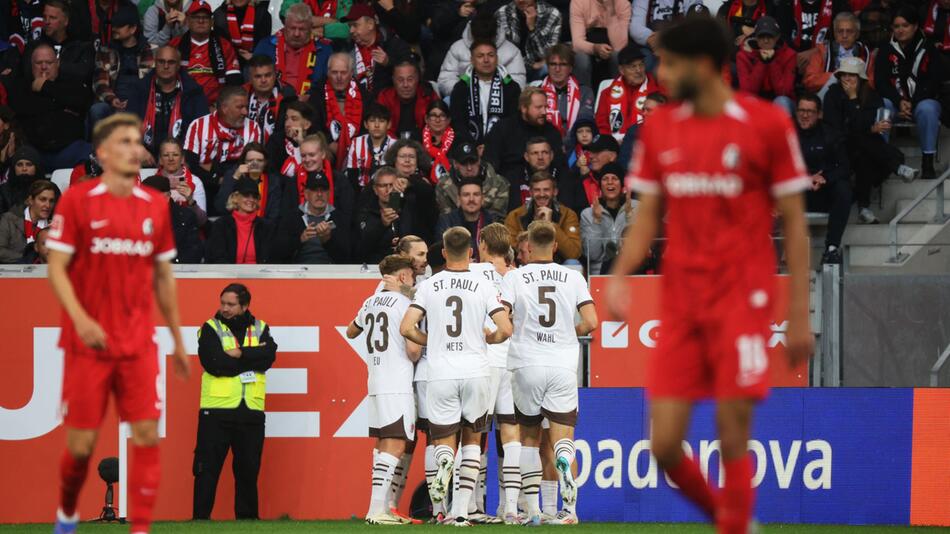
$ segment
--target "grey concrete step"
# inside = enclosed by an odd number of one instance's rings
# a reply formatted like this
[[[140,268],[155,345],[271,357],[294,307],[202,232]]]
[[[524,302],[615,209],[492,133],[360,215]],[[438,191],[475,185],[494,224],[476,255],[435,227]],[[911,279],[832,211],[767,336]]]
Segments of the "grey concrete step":
[[[874,225],[862,225],[854,224],[847,227],[843,239],[844,244],[852,246],[883,246],[889,243],[890,236],[887,224],[882,223]],[[923,230],[926,225],[918,223],[911,223],[898,225],[898,243],[915,243],[914,238]]]
[[[935,218],[937,211],[937,205],[936,200],[932,198],[928,198],[923,201],[914,208],[902,221],[902,223],[919,223],[930,224],[935,223]],[[899,199],[897,202],[897,211],[899,212],[910,206],[913,201],[912,199]],[[945,200],[944,209],[944,217],[950,212],[950,200]]]

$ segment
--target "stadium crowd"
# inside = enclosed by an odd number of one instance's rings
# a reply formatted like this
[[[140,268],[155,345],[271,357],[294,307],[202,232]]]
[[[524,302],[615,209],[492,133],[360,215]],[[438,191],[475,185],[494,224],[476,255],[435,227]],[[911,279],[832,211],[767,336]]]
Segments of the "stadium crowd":
[[[45,262],[45,233],[61,189],[46,181],[53,171],[72,168],[69,184],[91,179],[100,172],[89,142],[92,125],[115,112],[132,112],[143,120],[144,167],[157,172],[144,183],[168,194],[181,263],[379,263],[406,234],[436,244],[445,228],[464,225],[476,243],[482,226],[501,221],[510,230],[512,247],[532,220],[548,220],[557,228],[557,260],[588,264],[591,275],[606,272],[638,204],[622,184],[638,128],[667,99],[655,76],[657,31],[676,17],[711,16],[699,0],[285,0],[278,10],[282,28],[274,33],[267,2],[228,0],[216,8],[201,0],[0,0],[0,263]],[[737,88],[777,102],[794,117],[814,189],[808,194],[809,210],[830,213],[824,262],[840,262],[841,238],[854,202],[862,224],[878,222],[870,206],[871,190],[893,173],[905,180],[936,178],[934,161],[948,93],[946,61],[950,50],[950,0],[728,0],[714,13],[733,28],[736,60],[723,74]],[[905,165],[903,153],[888,143],[894,125],[914,123],[921,153],[920,169]]]

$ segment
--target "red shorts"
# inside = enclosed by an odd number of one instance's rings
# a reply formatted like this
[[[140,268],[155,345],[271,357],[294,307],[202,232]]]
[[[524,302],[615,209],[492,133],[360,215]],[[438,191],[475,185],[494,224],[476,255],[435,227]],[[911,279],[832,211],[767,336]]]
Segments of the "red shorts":
[[[159,377],[159,365],[155,349],[136,356],[117,358],[100,358],[66,352],[63,385],[62,410],[65,426],[81,429],[98,429],[105,414],[110,393],[114,393],[121,421],[132,422],[143,420],[157,420],[160,416],[162,408]]]
[[[763,400],[768,394],[769,360],[765,349],[770,335],[771,310],[769,306],[753,308],[746,297],[740,301],[732,298],[702,312],[679,313],[667,309],[661,315],[661,323],[656,350],[648,362],[648,397],[696,400],[707,398],[724,399],[744,399]]]

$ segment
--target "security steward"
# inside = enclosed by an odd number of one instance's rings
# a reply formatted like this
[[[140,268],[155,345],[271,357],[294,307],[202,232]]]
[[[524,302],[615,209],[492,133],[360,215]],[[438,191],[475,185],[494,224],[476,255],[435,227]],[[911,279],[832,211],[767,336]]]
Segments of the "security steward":
[[[232,465],[235,482],[235,518],[240,519],[258,519],[258,491],[257,484],[265,433],[265,372],[274,364],[277,347],[265,322],[254,317],[249,311],[251,295],[246,286],[237,283],[226,286],[220,295],[220,308],[213,318],[207,321],[200,330],[198,354],[203,368],[197,438],[193,468],[194,478],[193,519],[209,519],[214,505],[216,489],[223,463],[230,449],[233,453]]]

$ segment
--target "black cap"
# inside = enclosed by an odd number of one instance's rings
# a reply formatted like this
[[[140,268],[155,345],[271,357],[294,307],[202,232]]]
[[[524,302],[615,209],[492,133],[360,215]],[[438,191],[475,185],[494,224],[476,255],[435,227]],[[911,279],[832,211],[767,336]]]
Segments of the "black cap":
[[[314,191],[319,190],[328,190],[331,188],[328,178],[321,173],[317,172],[318,173],[309,174],[305,184],[305,189]]]
[[[468,163],[478,161],[479,157],[476,144],[470,141],[464,141],[462,142],[455,142],[450,149],[449,156],[451,159],[460,163]]]
[[[599,171],[595,173],[598,180],[602,179],[606,174],[612,174],[618,177],[622,182],[626,173],[623,168],[617,161],[606,163]]]
[[[167,177],[160,175],[153,175],[142,181],[142,185],[149,187],[161,193],[167,193],[171,190],[169,181]]]
[[[237,179],[237,183],[235,184],[234,191],[243,195],[254,195],[260,198],[259,182],[246,176]]]
[[[632,63],[635,61],[645,59],[644,53],[638,45],[632,42],[619,51],[617,58],[619,65],[627,65]]]
[[[611,151],[619,154],[619,144],[613,136],[609,134],[601,134],[594,138],[589,149],[590,153],[596,153],[606,151]]]
[[[765,35],[769,35],[775,37],[781,36],[781,28],[775,18],[765,15],[760,18],[756,23],[754,29],[754,36]]]
[[[113,15],[111,21],[112,27],[128,26],[133,25],[138,26],[140,25],[140,21],[137,9],[130,5],[124,5],[119,7]]]

